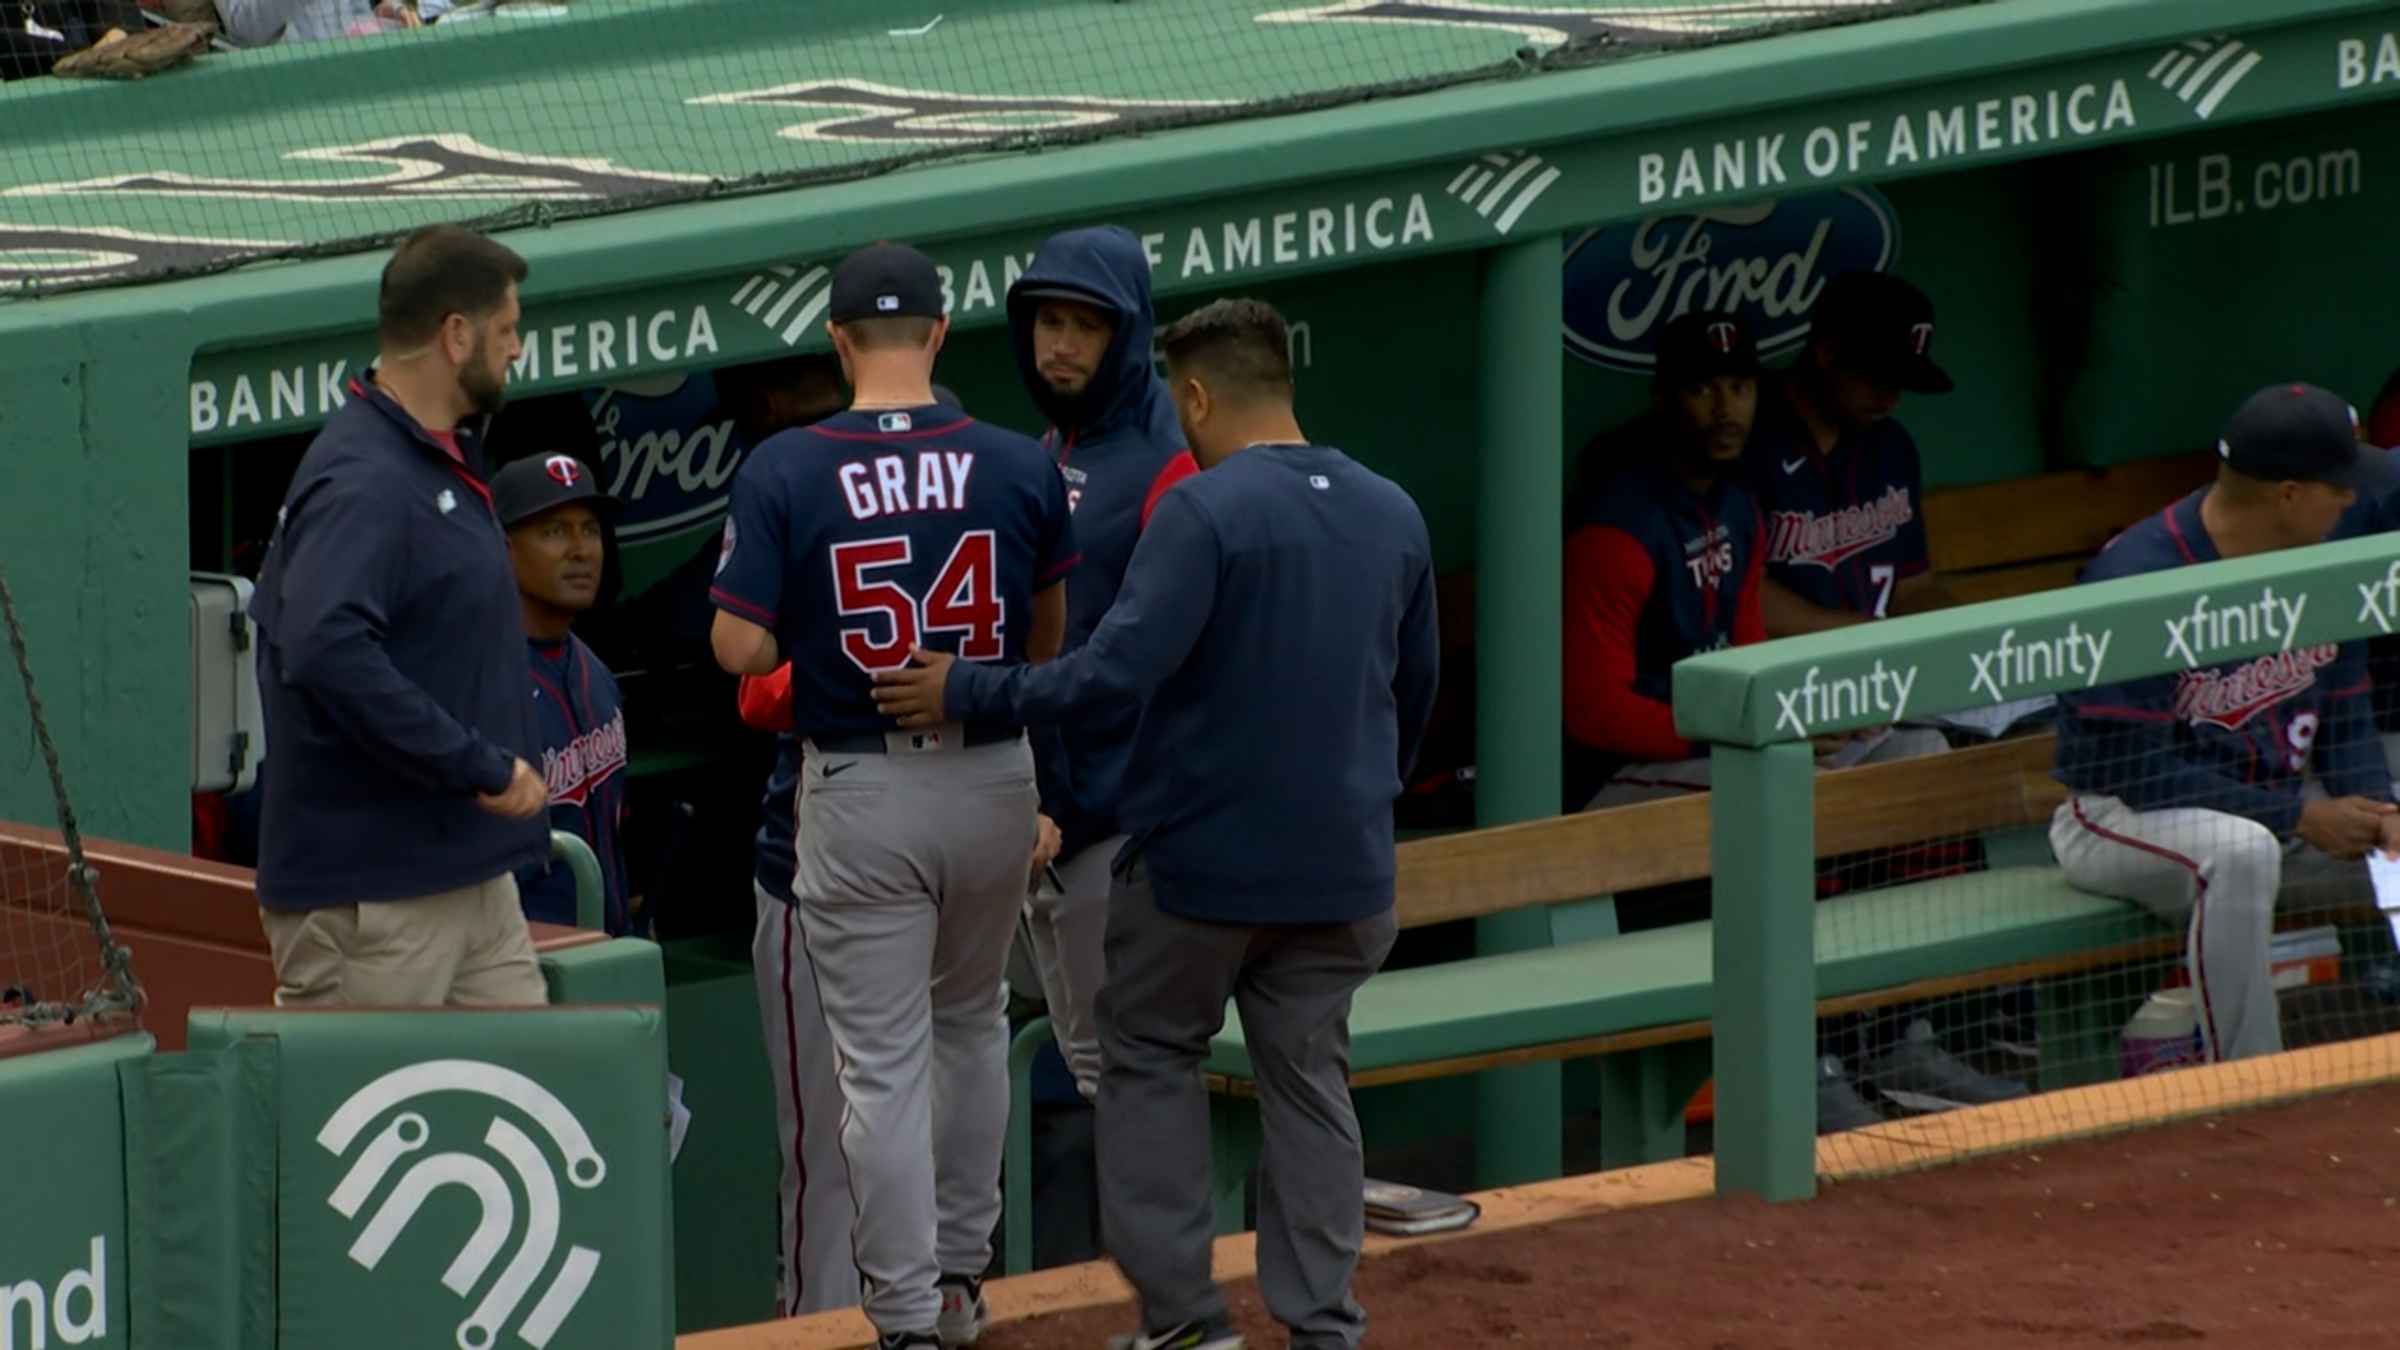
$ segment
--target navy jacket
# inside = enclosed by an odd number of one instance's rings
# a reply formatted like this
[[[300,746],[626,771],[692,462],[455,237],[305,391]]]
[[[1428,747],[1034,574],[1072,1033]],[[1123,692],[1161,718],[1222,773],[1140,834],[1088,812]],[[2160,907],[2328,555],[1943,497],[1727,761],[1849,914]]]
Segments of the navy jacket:
[[[1063,651],[1073,651],[1090,639],[1116,598],[1138,535],[1145,496],[1167,463],[1185,450],[1185,440],[1169,397],[1152,364],[1154,321],[1149,263],[1138,238],[1118,226],[1072,230],[1050,238],[1009,293],[1008,312],[1012,345],[1024,385],[1052,425],[1044,440],[1066,480],[1081,562],[1067,588],[1068,614]],[[1122,705],[1081,708],[1071,719],[1036,732],[1037,774],[1044,810],[1061,827],[1063,859],[1115,834],[1137,712]],[[1026,293],[1032,289],[1070,289],[1116,317],[1111,343],[1090,383],[1073,399],[1056,395],[1035,366],[1032,325],[1041,300]]]
[[[1929,545],[1924,523],[1921,461],[1917,447],[1901,422],[1887,416],[1843,438],[1830,454],[1821,453],[1778,382],[1762,381],[1756,424],[1744,456],[1765,521],[1768,576],[1819,607],[1884,617],[1898,583],[1930,569]]]
[[[257,887],[262,907],[282,911],[426,896],[494,879],[547,856],[544,820],[508,820],[481,809],[475,796],[505,789],[517,757],[537,754],[519,598],[501,527],[490,505],[476,438],[462,429],[457,459],[381,391],[359,381],[301,460],[288,491],[259,576],[255,604],[267,745]]]
[[[549,829],[577,835],[592,847],[601,867],[605,929],[616,936],[629,932],[628,885],[622,836],[628,776],[628,752],[619,686],[612,672],[572,633],[565,642],[553,644],[530,639],[531,693],[540,740],[539,766],[549,789]],[[521,870],[517,877],[527,918],[570,926],[577,920],[573,874],[563,863],[549,862]]]
[[[2363,643],[2284,649],[2132,682],[2063,694],[2055,776],[2077,791],[2117,796],[2138,810],[2198,807],[2244,816],[2288,838],[2298,826],[2304,772],[2313,763],[2327,793],[2390,800],[2392,780],[2371,723]],[[2205,487],[2124,531],[2089,564],[2080,581],[2101,581],[2218,559],[2199,513]]]
[[[1356,922],[1390,907],[1394,892],[1393,804],[1413,763],[1433,704],[1439,655],[1427,527],[1407,493],[1330,447],[1257,445],[1175,486],[1162,497],[1135,550],[1116,604],[1083,648],[1040,666],[952,665],[944,700],[952,716],[1041,722],[1071,719],[1092,705],[1143,704],[1117,811],[1132,840],[1116,867],[1142,857],[1161,908],[1195,920],[1249,924]]]

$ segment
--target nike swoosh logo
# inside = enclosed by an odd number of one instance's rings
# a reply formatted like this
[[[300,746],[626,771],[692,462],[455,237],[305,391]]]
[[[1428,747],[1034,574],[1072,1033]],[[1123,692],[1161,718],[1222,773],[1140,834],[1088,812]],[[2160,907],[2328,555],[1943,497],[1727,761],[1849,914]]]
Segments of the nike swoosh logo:
[[[859,761],[850,761],[825,767],[821,776],[825,778],[829,778],[855,767]]]
[[[1797,473],[1806,463],[1805,457],[1782,462],[1783,472],[1788,475]]]

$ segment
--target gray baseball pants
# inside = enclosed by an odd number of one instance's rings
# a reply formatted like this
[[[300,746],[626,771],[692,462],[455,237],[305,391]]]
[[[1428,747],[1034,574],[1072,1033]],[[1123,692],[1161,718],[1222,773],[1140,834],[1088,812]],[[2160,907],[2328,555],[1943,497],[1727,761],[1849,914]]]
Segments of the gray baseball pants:
[[[1239,1012],[1256,1072],[1263,1135],[1257,1233],[1258,1282],[1270,1312],[1290,1330],[1292,1350],[1351,1350],[1362,1339],[1367,1317],[1350,1292],[1363,1234],[1363,1152],[1349,1085],[1349,1014],[1354,993],[1383,962],[1398,931],[1392,910],[1358,923],[1257,926],[1202,923],[1159,909],[1138,857],[1113,888],[1106,930],[1107,978],[1096,1003],[1103,1055],[1096,1125],[1103,1244],[1137,1292],[1144,1326],[1151,1330],[1225,1317],[1227,1303],[1212,1277],[1213,1210],[1210,1193],[1210,1109],[1200,1068],[1231,1000]]]
[[[1035,838],[1037,801],[1030,750],[1022,737],[1003,744],[878,755],[829,754],[810,744],[798,799],[796,897],[810,967],[834,1049],[843,1105],[840,1134],[855,1215],[853,1244],[866,1314],[881,1333],[932,1332],[941,1303],[936,1281],[941,1274],[979,1276],[988,1267],[1001,1206],[999,1174],[1008,1107],[1003,977]]]
[[[2080,890],[2134,901],[2166,921],[2186,928],[2186,963],[2197,997],[2204,1048],[2212,1062],[2276,1053],[2283,1048],[2277,997],[2269,970],[2274,916],[2279,897],[2292,896],[2307,906],[2342,903],[2372,893],[2363,861],[2343,862],[2297,840],[2287,845],[2266,827],[2244,817],[2195,807],[2139,812],[2114,796],[2077,794],[2055,810],[2050,833],[2053,850],[2069,882]]]
[[[1102,1052],[1093,1008],[1105,971],[1104,939],[1109,907],[1112,861],[1127,841],[1121,834],[1092,845],[1056,868],[1063,891],[1043,885],[1025,903],[1033,967],[1042,992],[1055,1040],[1084,1100],[1096,1100]]]

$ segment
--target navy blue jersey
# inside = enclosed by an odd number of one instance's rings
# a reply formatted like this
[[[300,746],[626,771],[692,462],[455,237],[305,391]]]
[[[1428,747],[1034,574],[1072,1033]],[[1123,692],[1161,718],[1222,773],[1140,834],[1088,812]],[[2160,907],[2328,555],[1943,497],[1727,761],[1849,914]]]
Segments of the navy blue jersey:
[[[1566,779],[1568,802],[1579,806],[1624,763],[1674,761],[1704,753],[1676,733],[1670,701],[1672,667],[1690,655],[1765,640],[1759,594],[1764,540],[1762,519],[1746,487],[1727,480],[1698,493],[1671,471],[1655,467],[1664,444],[1638,426],[1622,436],[1612,462],[1634,465],[1579,495],[1571,514],[1565,553],[1564,699],[1567,736]]]
[[[613,674],[580,639],[570,636],[563,644],[530,640],[532,698],[540,741],[539,767],[547,782],[549,828],[579,836],[591,847],[601,866],[606,930],[619,936],[629,931],[628,890],[622,832],[626,809],[627,745],[619,687]],[[547,862],[520,870],[517,877],[527,918],[572,926],[577,915],[573,876],[563,863]]]
[[[1898,583],[1929,570],[1930,560],[1923,518],[1922,472],[1917,447],[1903,426],[1888,416],[1846,435],[1829,454],[1821,452],[1777,382],[1762,385],[1757,421],[1745,452],[1746,469],[1766,519],[1767,575],[1806,600],[1825,608],[1884,617]]]
[[[2298,824],[2304,773],[2313,765],[2328,793],[2389,800],[2392,780],[2371,725],[2363,643],[2286,648],[2134,681],[2062,694],[2055,776],[2078,791],[2117,796],[2141,811],[2196,806],[2245,816],[2289,837]],[[2101,581],[2215,560],[2220,556],[2200,519],[2205,487],[2118,535],[2087,568],[2080,581]],[[2270,639],[2290,620],[2270,593],[2247,593],[2208,598],[2179,631],[2186,648],[2202,658],[2213,648]]]
[[[948,652],[968,662],[1023,662],[1033,594],[1064,578],[1077,562],[1064,483],[1048,453],[1027,437],[975,421],[939,404],[906,410],[849,411],[769,438],[736,475],[712,600],[721,609],[771,630],[792,669],[793,730],[803,737],[891,731],[896,724],[872,700],[872,672],[906,665],[912,646]]]

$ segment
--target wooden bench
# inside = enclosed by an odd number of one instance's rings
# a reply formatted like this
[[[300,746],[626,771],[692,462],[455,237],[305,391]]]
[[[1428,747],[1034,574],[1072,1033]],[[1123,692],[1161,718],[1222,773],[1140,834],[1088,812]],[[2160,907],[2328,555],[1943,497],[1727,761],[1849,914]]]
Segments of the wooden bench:
[[[2097,469],[2056,472],[1998,483],[1927,492],[1925,522],[1936,576],[1963,602],[1973,603],[2071,585],[2080,566],[2119,531],[2215,477],[2218,458],[2211,450]]]
[[[1827,858],[1966,834],[1984,838],[1989,869],[1836,898],[1815,907],[1819,1015],[1861,1010],[2007,983],[2050,981],[2107,965],[2156,959],[2178,950],[2179,938],[2134,905],[2073,890],[2050,860],[2044,832],[2063,790],[2049,775],[2052,736],[2020,737],[1927,759],[1824,773],[1817,781],[1817,854]],[[1522,1063],[1598,1059],[1603,1163],[1610,1166],[1682,1156],[1684,1104],[1709,1073],[1713,926],[1705,921],[1613,936],[1604,910],[1587,937],[1536,950],[1484,956],[1379,975],[1360,991],[1351,1020],[1354,1088],[1460,1075]],[[1401,923],[1411,927],[1703,878],[1709,874],[1708,797],[1698,795],[1404,844],[1399,881]],[[1245,1183],[1259,1144],[1252,1066],[1238,1019],[1229,1018],[1209,1057],[1220,1231],[1238,1231]],[[2104,1060],[2120,1016],[2091,1022],[2063,997],[2041,999],[2047,1086],[2062,1086],[2075,1061]]]

